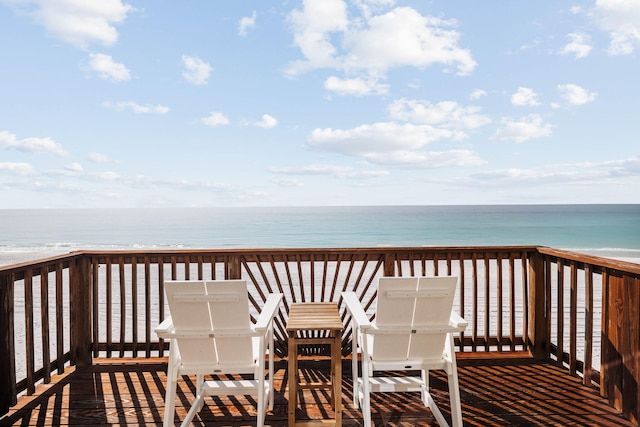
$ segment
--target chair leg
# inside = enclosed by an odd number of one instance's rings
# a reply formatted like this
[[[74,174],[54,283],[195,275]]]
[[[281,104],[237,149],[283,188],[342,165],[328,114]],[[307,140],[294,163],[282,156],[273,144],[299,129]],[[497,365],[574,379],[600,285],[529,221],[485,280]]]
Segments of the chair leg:
[[[175,401],[177,384],[177,379],[167,377],[167,387],[166,391],[165,400],[164,419],[163,426],[166,427],[174,426]]]
[[[203,391],[204,383],[204,375],[200,374],[196,376],[196,396],[198,396],[202,395]],[[204,405],[204,399],[200,399],[197,407],[196,412],[200,411]],[[194,405],[195,407],[195,402]]]
[[[364,427],[374,427],[372,421],[371,411],[370,394],[370,384],[369,377],[368,366],[362,366],[362,390],[361,411],[363,415]]]
[[[174,426],[175,403],[178,375],[176,364],[176,362],[178,355],[176,346],[173,340],[170,343],[170,347],[167,372],[167,386],[165,394],[165,408],[163,426],[166,427]]]
[[[354,338],[352,345],[352,371],[353,393],[353,404],[355,409],[358,409],[359,405],[359,399],[358,394],[359,396],[358,383],[358,374],[357,351],[357,338]],[[358,331],[354,326],[353,331]]]
[[[181,424],[181,427],[185,427],[190,425],[197,412],[200,412],[198,407],[202,408],[204,396],[201,391],[197,396],[196,399],[187,414],[185,418]]]
[[[452,419],[452,427],[462,427],[463,425],[462,421],[461,400],[459,389],[457,371],[456,369],[453,369],[452,373],[448,375],[449,390]]]
[[[454,338],[452,334],[449,334],[448,341],[448,349],[450,357],[450,360],[447,372],[448,374],[448,380],[452,420],[452,427],[463,427],[461,405],[461,401],[457,370],[457,364],[455,356]]]

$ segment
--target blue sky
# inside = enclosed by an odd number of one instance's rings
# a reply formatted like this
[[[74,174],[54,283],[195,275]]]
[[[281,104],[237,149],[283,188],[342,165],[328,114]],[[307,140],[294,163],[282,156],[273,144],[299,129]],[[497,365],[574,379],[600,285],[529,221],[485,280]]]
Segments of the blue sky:
[[[359,0],[254,1],[0,0],[0,208],[375,205],[571,203],[640,203],[640,0],[563,1]]]

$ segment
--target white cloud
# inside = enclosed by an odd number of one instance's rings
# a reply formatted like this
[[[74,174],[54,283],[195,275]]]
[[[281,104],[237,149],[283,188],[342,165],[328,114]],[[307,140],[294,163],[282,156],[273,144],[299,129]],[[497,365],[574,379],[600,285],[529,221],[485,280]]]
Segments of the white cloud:
[[[371,179],[389,175],[389,171],[358,171],[349,166],[326,165],[318,164],[302,166],[274,167],[268,168],[270,172],[278,174],[304,176],[330,176],[343,179]]]
[[[219,112],[211,112],[209,116],[202,118],[201,121],[205,125],[214,127],[221,126],[229,124],[229,120],[223,113]]]
[[[120,0],[21,0],[8,3],[22,7],[40,24],[50,33],[63,41],[83,49],[92,43],[98,43],[107,46],[111,46],[117,41],[118,35],[115,25],[123,22],[134,8]]]
[[[103,106],[107,108],[113,109],[117,111],[123,111],[128,109],[137,114],[165,114],[169,112],[170,108],[162,105],[149,105],[151,104],[143,105],[139,104],[135,102],[129,101],[120,101],[115,103],[109,102],[104,102]]]
[[[608,51],[611,55],[628,55],[634,52],[636,48],[640,47],[640,2],[633,0],[597,0],[594,8],[590,13],[600,28],[609,34],[610,40]]]
[[[375,79],[370,78],[366,79],[361,78],[343,79],[335,76],[331,76],[325,80],[324,87],[328,90],[336,93],[339,95],[356,95],[360,96],[365,95],[378,95],[387,94],[389,91],[389,85],[381,84]]]
[[[409,66],[423,68],[440,63],[449,69],[455,69],[460,76],[471,73],[476,65],[469,51],[458,46],[460,35],[454,28],[457,22],[424,15],[409,7],[397,7],[385,13],[373,14],[377,11],[394,5],[393,1],[358,1],[362,15],[349,19],[346,3],[341,0],[305,0],[302,9],[295,9],[289,16],[293,28],[294,42],[300,49],[304,59],[290,63],[286,73],[291,76],[315,69],[330,68],[351,73],[361,73],[368,78],[374,77],[379,78],[392,68]]]
[[[511,96],[511,101],[512,105],[517,106],[535,106],[539,105],[535,91],[529,88],[519,87],[516,93]]]
[[[94,163],[108,163],[112,161],[108,156],[101,153],[96,152],[92,152],[88,154],[87,153],[86,159]]]
[[[0,172],[4,172],[22,176],[25,176],[33,174],[34,170],[30,164],[22,162],[0,162]]]
[[[268,114],[264,114],[261,121],[254,123],[254,126],[259,127],[265,128],[267,129],[275,127],[278,123],[277,119],[272,116]]]
[[[576,59],[584,58],[589,55],[592,49],[591,41],[589,35],[584,33],[571,33],[566,36],[571,40],[563,49],[559,51],[560,54],[565,55],[574,55]]]
[[[304,183],[301,181],[297,179],[286,178],[284,179],[279,179],[273,180],[274,183],[279,186],[284,187],[303,187]]]
[[[589,91],[577,85],[573,84],[566,84],[562,85],[558,85],[557,89],[561,94],[562,97],[572,105],[583,105],[587,103],[592,102],[596,99],[597,93]]]
[[[239,21],[238,28],[238,34],[241,36],[245,37],[247,34],[247,30],[254,27],[256,23],[257,14],[255,10],[252,13],[251,17],[244,17]]]
[[[444,101],[433,104],[425,100],[410,100],[405,98],[392,102],[387,108],[392,119],[422,124],[436,125],[441,127],[458,129],[460,132],[463,129],[475,129],[491,122],[490,118],[479,113],[481,109],[474,106],[464,107],[453,101]]]
[[[65,168],[66,170],[74,172],[82,172],[85,170],[84,169],[80,163],[76,162],[75,162],[65,166]]]
[[[131,79],[131,74],[124,64],[115,62],[111,56],[109,55],[98,53],[89,53],[89,68],[93,71],[97,72],[101,79],[117,81],[115,82],[127,81]]]
[[[0,131],[0,148],[14,149],[25,152],[38,153],[48,153],[63,157],[69,154],[63,149],[61,145],[55,142],[50,138],[47,137],[43,138],[38,138],[32,137],[18,140],[16,135],[5,131]]]
[[[541,116],[537,114],[531,114],[516,121],[507,119],[503,120],[503,127],[497,130],[490,139],[492,141],[521,143],[530,139],[534,139],[544,137],[551,135],[552,125],[544,123]]]
[[[185,55],[182,55],[182,64],[184,68],[182,75],[189,83],[196,85],[206,85],[211,72],[213,69],[210,65],[199,58]]]
[[[458,46],[460,34],[452,29],[457,23],[453,20],[445,20],[430,16],[423,16],[414,9],[407,7],[399,7],[385,14],[374,16],[367,22],[368,26],[360,30],[351,31],[345,35],[345,46],[349,49],[344,62],[348,69],[363,69],[384,72],[391,68],[407,66],[422,68],[435,64],[442,64],[448,67],[455,67],[460,75],[470,74],[477,65],[469,51]]]
[[[474,89],[470,95],[469,94],[469,99],[474,100],[480,99],[482,97],[487,95],[487,92],[481,89]]]
[[[317,68],[334,67],[338,66],[339,62],[336,57],[337,51],[330,40],[332,33],[347,31],[349,23],[347,17],[347,7],[343,0],[304,0],[302,10],[293,10],[288,17],[293,27],[294,37],[294,42],[300,49],[306,60],[293,62],[287,71],[288,75],[294,75]]]
[[[426,124],[417,125],[408,123],[400,124],[393,122],[379,122],[345,130],[335,129],[316,129],[312,131],[308,138],[309,145],[316,148],[361,158],[369,162],[380,165],[401,166],[420,168],[432,168],[439,167],[478,164],[483,161],[473,153],[467,150],[456,150],[437,152],[427,152],[421,151],[425,146],[438,140],[456,138],[459,133],[448,129],[437,128]]]

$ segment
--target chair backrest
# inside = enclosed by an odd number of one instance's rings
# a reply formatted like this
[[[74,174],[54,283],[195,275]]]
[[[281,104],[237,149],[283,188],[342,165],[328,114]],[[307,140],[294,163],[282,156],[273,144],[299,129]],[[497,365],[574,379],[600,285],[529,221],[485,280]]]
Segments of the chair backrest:
[[[435,277],[385,277],[379,279],[375,325],[381,332],[374,335],[373,360],[393,360],[436,359],[442,357],[446,335],[453,304],[458,278],[451,276],[439,276]]]
[[[165,281],[165,291],[175,331],[178,337],[177,342],[183,364],[196,366],[234,364],[251,364],[253,360],[251,329],[248,301],[247,286],[245,280],[222,280],[218,281]]]

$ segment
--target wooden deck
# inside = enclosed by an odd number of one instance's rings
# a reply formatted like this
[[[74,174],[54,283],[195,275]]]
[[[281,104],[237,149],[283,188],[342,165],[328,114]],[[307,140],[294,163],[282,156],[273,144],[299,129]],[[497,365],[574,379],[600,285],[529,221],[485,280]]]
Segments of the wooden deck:
[[[581,378],[571,376],[553,363],[538,363],[523,353],[509,354],[502,358],[493,353],[487,356],[462,354],[458,358],[463,417],[465,426],[633,426],[603,400],[596,389],[583,385]],[[166,359],[96,359],[92,367],[56,377],[51,384],[38,386],[37,395],[21,398],[19,404],[0,420],[0,426],[15,425],[51,426],[162,425]],[[437,426],[429,410],[422,406],[416,393],[372,395],[373,416],[376,426]],[[254,399],[240,396],[231,398],[209,398],[205,407],[195,419],[194,425],[215,426],[255,426]],[[298,420],[328,418],[332,416],[328,391],[305,391],[300,397],[302,405],[297,414]],[[287,427],[286,359],[276,363],[276,402],[274,411],[267,414],[267,426]],[[345,427],[362,425],[361,413],[352,406],[350,360],[343,360],[343,423]],[[446,417],[450,417],[445,375],[440,372],[433,372],[431,383],[433,395]],[[329,360],[301,362],[301,374],[322,380],[329,375]],[[186,413],[185,405],[192,399],[193,382],[187,380],[179,383],[176,422],[182,420]]]

